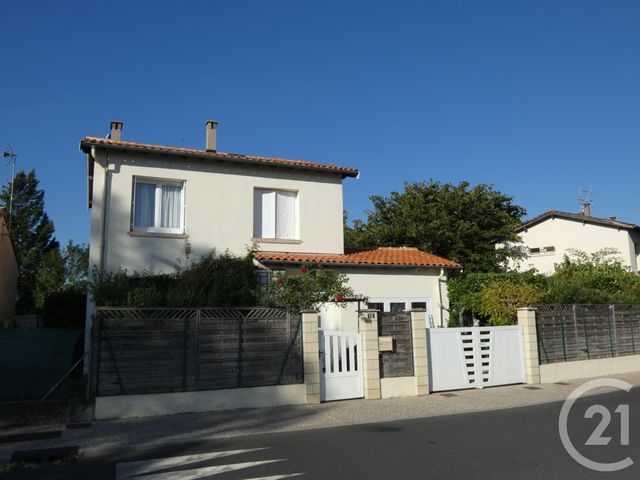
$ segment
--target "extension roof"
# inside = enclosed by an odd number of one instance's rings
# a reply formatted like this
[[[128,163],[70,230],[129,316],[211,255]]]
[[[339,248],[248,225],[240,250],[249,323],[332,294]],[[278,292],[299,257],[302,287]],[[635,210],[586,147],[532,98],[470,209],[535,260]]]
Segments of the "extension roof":
[[[615,217],[609,218],[594,217],[586,215],[559,211],[557,210],[549,210],[529,220],[516,229],[516,233],[527,230],[527,229],[548,219],[558,218],[590,224],[626,230],[635,230],[640,231],[640,226],[630,223],[617,220]]]
[[[254,254],[255,259],[261,262],[272,264],[295,264],[310,263],[322,265],[345,266],[392,267],[431,267],[461,269],[461,265],[450,260],[414,248],[404,247],[381,247],[372,249],[357,249],[341,254],[322,254],[279,252],[267,252],[261,251]]]

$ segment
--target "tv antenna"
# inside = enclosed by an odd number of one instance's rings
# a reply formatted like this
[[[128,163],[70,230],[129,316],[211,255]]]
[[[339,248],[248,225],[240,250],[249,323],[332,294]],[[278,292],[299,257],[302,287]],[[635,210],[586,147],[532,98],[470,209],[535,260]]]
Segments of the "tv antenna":
[[[3,153],[3,158],[6,158],[5,166],[11,164],[12,168],[12,172],[10,192],[9,211],[8,229],[10,233],[11,230],[13,198],[14,191],[15,173],[17,154],[13,151],[12,147],[8,144],[6,149]]]
[[[592,193],[591,189],[581,188],[579,196],[578,201],[582,208],[582,215],[587,216],[591,216],[590,208],[592,203]]]

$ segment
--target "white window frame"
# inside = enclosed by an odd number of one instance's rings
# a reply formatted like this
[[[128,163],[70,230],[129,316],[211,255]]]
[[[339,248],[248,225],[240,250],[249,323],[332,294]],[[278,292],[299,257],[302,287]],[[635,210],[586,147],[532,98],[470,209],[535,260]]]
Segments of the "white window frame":
[[[252,201],[254,206],[253,211],[253,239],[258,240],[265,240],[285,242],[300,242],[299,213],[300,192],[297,190],[282,188],[254,187],[253,192],[253,197]],[[275,202],[273,214],[274,216],[274,236],[272,237],[257,236],[255,230],[255,223],[256,215],[262,215],[262,211],[257,212],[255,208],[255,196],[257,192],[265,192],[269,193],[273,192],[275,195]],[[284,193],[294,194],[294,207],[293,234],[293,238],[279,237],[278,234],[278,210],[277,201],[279,192]]]
[[[547,256],[552,256],[556,254],[556,247],[554,246],[548,246],[544,247],[536,247],[528,248],[528,254],[530,257]],[[537,249],[536,252],[532,250]]]
[[[390,303],[405,303],[405,310],[411,310],[411,304],[415,302],[422,302],[426,303],[426,309],[428,313],[432,313],[431,304],[431,299],[427,297],[401,297],[397,298],[391,297],[369,297],[367,300],[367,304],[376,303],[383,303],[383,312],[390,312]]]
[[[165,234],[183,234],[185,230],[185,209],[186,205],[185,198],[186,182],[182,180],[163,179],[134,176],[133,183],[131,209],[131,231],[138,232],[156,233]],[[135,205],[136,185],[137,183],[155,185],[154,227],[141,227],[135,225]],[[177,228],[161,227],[161,223],[162,215],[161,211],[162,199],[162,186],[177,186],[181,188],[180,226]]]

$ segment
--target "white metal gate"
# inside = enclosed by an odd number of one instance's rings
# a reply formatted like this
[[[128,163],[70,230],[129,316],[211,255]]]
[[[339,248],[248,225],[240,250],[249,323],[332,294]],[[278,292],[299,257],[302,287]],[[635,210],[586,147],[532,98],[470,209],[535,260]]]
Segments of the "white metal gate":
[[[428,329],[429,359],[429,382],[431,391],[441,391],[521,383],[525,382],[522,330],[520,326],[505,326],[503,327],[488,327]]]
[[[321,371],[320,394],[321,401],[327,401],[363,397],[362,357],[360,333],[337,331],[319,330],[319,344],[321,351]]]

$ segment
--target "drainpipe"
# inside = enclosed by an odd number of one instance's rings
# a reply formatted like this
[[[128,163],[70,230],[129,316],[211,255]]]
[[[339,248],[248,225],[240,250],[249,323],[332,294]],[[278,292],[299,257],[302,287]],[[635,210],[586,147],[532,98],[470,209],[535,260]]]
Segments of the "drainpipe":
[[[110,171],[109,167],[110,153],[107,152],[105,165],[104,169],[105,171],[103,179],[102,206],[102,222],[99,240],[99,262],[98,269],[100,272],[104,272],[105,256],[105,243],[107,223],[107,206],[108,194],[107,196],[108,179]],[[92,146],[91,153],[95,163],[96,155],[96,148]]]
[[[104,168],[105,172],[102,186],[103,188],[102,196],[101,231],[99,236],[98,245],[99,256],[98,265],[98,272],[104,272],[104,259],[107,218],[106,220],[107,210],[107,192],[109,169],[109,163],[110,157],[108,152],[106,158],[106,163]],[[85,336],[83,372],[87,376],[90,372],[90,367],[92,356],[92,337],[91,333],[93,330],[93,311],[92,315],[86,319],[85,330]],[[90,155],[94,158],[94,170],[98,164],[96,160],[97,156],[96,148],[92,146]],[[87,316],[90,309],[90,305],[93,305],[92,311],[96,308],[89,294],[87,296]],[[87,272],[91,275],[92,271]]]
[[[438,281],[439,307],[440,311],[440,327],[444,327],[444,314],[445,308],[443,304],[443,297],[442,293],[443,283],[447,284],[446,283],[445,269],[441,267],[440,274]]]

